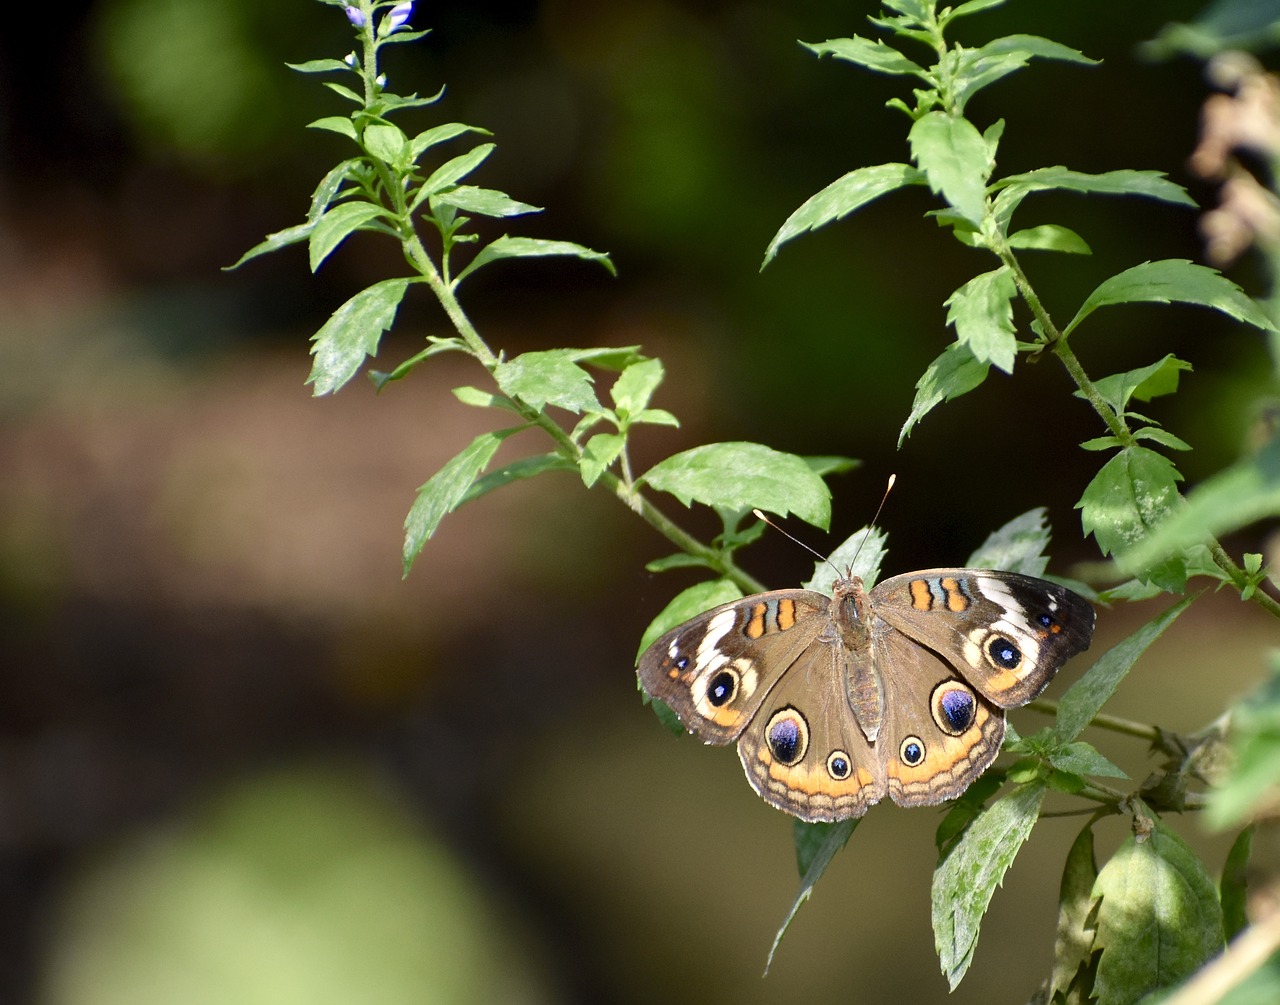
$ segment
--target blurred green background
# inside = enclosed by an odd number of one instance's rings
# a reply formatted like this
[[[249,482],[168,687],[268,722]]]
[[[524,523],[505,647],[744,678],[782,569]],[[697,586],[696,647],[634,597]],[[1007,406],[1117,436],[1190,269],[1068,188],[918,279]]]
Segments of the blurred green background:
[[[643,572],[667,546],[614,503],[555,475],[493,495],[448,518],[406,583],[399,580],[399,527],[417,486],[492,420],[446,393],[483,376],[446,355],[377,396],[363,379],[325,400],[307,394],[308,336],[361,285],[404,270],[395,247],[362,234],[312,277],[299,249],[220,272],[263,235],[301,220],[314,182],[347,151],[339,138],[301,126],[345,107],[282,63],[347,53],[351,36],[340,10],[305,0],[106,0],[42,9],[0,39],[0,1002],[70,1004],[220,1002],[943,1001],[927,920],[936,810],[873,810],[801,914],[764,983],[762,962],[796,887],[788,821],[751,794],[733,754],[670,738],[638,700],[632,667],[640,631],[689,577]],[[893,448],[919,373],[949,340],[942,300],[986,264],[921,216],[933,204],[916,189],[789,246],[763,275],[756,271],[771,235],[803,199],[854,166],[906,158],[904,118],[882,107],[902,83],[811,56],[796,44],[867,31],[871,2],[552,2],[419,4],[412,23],[434,33],[388,53],[393,86],[446,96],[409,126],[457,119],[492,129],[499,147],[476,181],[549,209],[511,229],[610,251],[620,277],[575,262],[498,265],[479,275],[463,299],[489,344],[506,350],[639,342],[670,374],[655,403],[685,420],[638,443],[637,466],[700,442],[749,438],[795,452],[859,456],[865,468],[837,480],[832,537],[794,527],[821,551],[869,519],[890,470],[900,481],[881,521],[890,536],[889,572],[959,562],[997,525],[1042,504],[1057,527],[1056,570],[1092,556],[1072,508],[1098,460],[1074,445],[1098,432],[1085,406],[1063,408],[1067,379],[1047,360],[930,414],[899,453]],[[1084,171],[1155,168],[1213,200],[1185,170],[1207,86],[1195,60],[1143,61],[1136,45],[1200,5],[1014,1],[959,30],[973,44],[1010,31],[1044,34],[1105,61],[1094,69],[1039,63],[984,93],[969,109],[980,126],[1006,116],[1001,173],[1061,163]],[[1218,469],[1241,449],[1268,366],[1261,338],[1203,310],[1123,307],[1096,314],[1074,344],[1095,375],[1149,363],[1172,350],[1196,365],[1181,394],[1149,410],[1197,448],[1181,465],[1192,479]],[[1273,628],[1226,597],[1199,605],[1155,649],[1109,710],[1177,730],[1198,727],[1257,677]],[[1195,214],[1152,203],[1043,195],[1027,202],[1023,223],[1066,223],[1093,244],[1092,258],[1029,259],[1049,308],[1063,318],[1105,276],[1149,258],[1201,258]],[[1079,822],[1044,820],[995,899],[970,976],[949,1002],[1023,1001],[1050,968],[1058,870]],[[446,328],[426,298],[408,302],[377,363],[387,369]],[[747,557],[753,572],[778,587],[806,577],[808,558],[774,535]],[[1096,653],[1154,611],[1102,612]],[[1144,751],[1102,741],[1103,750],[1141,779]],[[1232,276],[1261,293],[1247,261]]]

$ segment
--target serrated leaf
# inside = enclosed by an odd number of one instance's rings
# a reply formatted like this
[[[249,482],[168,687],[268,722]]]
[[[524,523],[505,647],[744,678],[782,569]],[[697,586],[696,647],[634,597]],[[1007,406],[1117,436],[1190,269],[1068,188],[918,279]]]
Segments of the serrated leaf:
[[[1057,225],[1048,224],[1017,231],[1009,236],[1008,241],[1011,247],[1017,249],[1054,251],[1063,253],[1091,255],[1091,247],[1077,234],[1068,228]]]
[[[306,382],[314,385],[313,393],[318,396],[336,391],[353,377],[366,357],[376,354],[381,334],[390,328],[410,280],[400,278],[381,281],[358,293],[336,310],[325,324],[312,338],[313,366]]]
[[[578,414],[601,408],[592,387],[593,377],[569,357],[570,350],[547,350],[524,353],[500,364],[494,371],[495,379],[503,392],[540,411],[550,404]]]
[[[1150,440],[1170,449],[1182,451],[1187,451],[1192,449],[1190,444],[1166,430],[1155,427],[1143,427],[1134,431],[1133,436],[1135,440]]]
[[[978,940],[980,924],[993,894],[1037,820],[1045,789],[1041,784],[1020,787],[981,813],[945,860],[935,870],[932,883],[932,913],[936,947],[941,967],[951,990],[958,986],[969,966]]]
[[[887,536],[881,531],[865,526],[852,534],[833,550],[826,560],[816,562],[812,576],[803,584],[803,588],[819,592],[831,597],[837,576],[855,576],[863,580],[869,590],[879,578],[882,563],[887,551]]]
[[[1016,342],[1013,320],[1012,300],[1017,293],[1012,273],[1005,265],[997,269],[974,277],[958,289],[945,301],[948,311],[946,321],[955,327],[958,340],[967,347],[976,361],[991,364],[1008,373],[1012,372],[1016,351]]]
[[[1093,931],[1089,923],[1092,895],[1098,872],[1095,856],[1092,823],[1085,825],[1068,852],[1060,885],[1059,912],[1055,940],[1054,964],[1050,982],[1050,999],[1059,992],[1064,995],[1079,971],[1088,966],[1092,953]]]
[[[308,240],[314,227],[314,223],[308,222],[275,232],[267,236],[264,240],[247,251],[232,265],[223,267],[223,271],[230,271],[239,267],[248,261],[261,255],[279,250],[290,245]]]
[[[1093,291],[1062,334],[1069,334],[1092,312],[1102,306],[1133,302],[1188,303],[1216,309],[1236,319],[1264,330],[1276,330],[1260,307],[1237,286],[1214,269],[1185,260],[1171,259],[1144,263],[1111,277]]]
[[[1081,510],[1083,531],[1086,535],[1092,532],[1103,555],[1135,546],[1171,512],[1179,500],[1177,483],[1182,477],[1170,460],[1146,447],[1132,446],[1122,450],[1102,467],[1086,488],[1076,507]]]
[[[567,256],[599,263],[616,276],[616,270],[607,253],[597,252],[575,243],[571,242],[504,236],[492,242],[482,249],[453,280],[455,286],[468,275],[492,261],[521,257]]]
[[[1087,57],[1080,51],[1044,37],[1026,34],[1012,34],[997,38],[983,45],[977,50],[985,55],[1015,53],[1028,58],[1041,58],[1074,63],[1082,65],[1098,65],[1101,61]]]
[[[407,576],[415,560],[428,539],[434,534],[444,516],[456,509],[466,497],[476,479],[485,469],[504,439],[519,429],[508,429],[481,434],[418,489],[415,500],[404,522],[405,536],[403,547],[403,574]]]
[[[497,145],[489,143],[479,145],[468,152],[453,158],[443,164],[432,173],[423,184],[421,190],[428,196],[441,192],[445,189],[457,184],[461,179],[474,170],[492,153]]]
[[[1048,564],[1047,551],[1050,540],[1046,511],[1042,506],[1017,516],[995,531],[969,556],[966,566],[972,568],[1001,570],[1036,577],[1042,576]]]
[[[1168,180],[1163,173],[1154,171],[1119,170],[1097,174],[1091,174],[1070,170],[1060,165],[1005,177],[993,183],[992,188],[999,191],[994,203],[995,216],[1005,223],[1027,195],[1037,191],[1062,190],[1085,194],[1130,195],[1145,197],[1195,208],[1196,204],[1182,187]]]
[[[924,173],[932,191],[942,196],[949,205],[975,227],[980,227],[986,210],[986,183],[994,164],[990,148],[982,135],[968,120],[938,111],[931,111],[920,117],[912,126],[908,137],[915,163]]]
[[[675,596],[653,620],[643,633],[636,657],[636,662],[653,641],[673,628],[703,613],[721,605],[740,599],[743,595],[741,589],[730,580],[724,578],[699,583],[685,589]]]
[[[1129,1005],[1152,992],[1179,984],[1224,947],[1222,914],[1214,886],[1198,856],[1160,820],[1144,818],[1138,834],[1130,835],[1100,871],[1093,892],[1096,909],[1095,947],[1102,950],[1094,990],[1100,1005]]]
[[[1280,515],[1280,435],[1271,439],[1257,455],[1245,458],[1201,483],[1187,495],[1185,502],[1153,530],[1147,538],[1116,555],[1117,565],[1130,575],[1138,572],[1166,556],[1261,520]]]
[[[742,512],[757,508],[783,516],[793,513],[810,524],[825,529],[830,520],[830,494],[825,484],[800,457],[754,443],[727,442],[700,446],[669,457],[650,468],[638,481],[674,496],[687,506],[696,501],[708,506]]]
[[[807,823],[797,820],[793,823],[793,837],[801,880],[800,888],[775,937],[766,960],[765,975],[769,971],[776,953],[791,923],[836,854],[845,846],[861,819],[852,818],[832,823]]]
[[[981,49],[962,51],[959,57],[954,92],[954,100],[956,111],[962,114],[970,98],[984,88],[1027,65],[1029,58],[1027,54],[1015,51],[1005,52],[985,51]]]
[[[432,205],[443,204],[455,207],[464,211],[497,218],[507,217],[542,212],[542,208],[514,200],[504,193],[496,190],[467,186],[458,186],[448,191],[431,197]]]
[[[987,801],[997,793],[1006,781],[1004,768],[992,767],[979,776],[952,804],[935,831],[935,842],[938,852],[938,860],[942,861],[950,854],[956,844],[976,819],[986,808]]]
[[[842,218],[881,196],[907,185],[925,184],[925,175],[910,165],[897,163],[888,163],[859,168],[844,175],[809,198],[789,216],[770,242],[761,266],[762,271],[776,255],[781,245],[795,237]]]
[[[652,420],[639,420],[638,416],[645,411],[653,394],[664,378],[664,368],[660,359],[653,358],[638,361],[628,366],[619,374],[610,391],[612,401],[620,413],[624,413],[636,421],[654,421]]]
[[[310,268],[313,273],[342,241],[354,231],[360,229],[383,214],[382,207],[363,201],[352,201],[329,207],[315,222],[310,237],[309,252]]]
[[[978,361],[966,345],[954,341],[931,363],[916,384],[916,393],[911,412],[899,433],[898,444],[899,448],[916,424],[937,405],[957,397],[980,386],[988,375],[990,364]]]
[[[590,489],[605,471],[619,456],[626,442],[622,435],[614,433],[600,433],[591,437],[584,446],[580,472],[585,486]]]
[[[1192,369],[1191,364],[1172,355],[1168,354],[1160,360],[1150,365],[1095,380],[1095,388],[1117,413],[1124,413],[1132,396],[1142,401],[1148,401],[1157,396],[1177,391],[1180,373]]]
[[[853,63],[873,71],[893,75],[912,75],[927,82],[930,78],[925,69],[880,40],[872,40],[856,35],[848,38],[832,39],[818,43],[799,43],[820,58],[825,55]]]
[[[572,462],[558,454],[551,453],[522,458],[482,476],[474,481],[456,505],[460,506],[515,481],[526,480],[551,471],[573,471],[577,469]]]
[[[451,122],[435,126],[417,134],[410,141],[409,146],[411,158],[414,162],[429,148],[469,132],[490,135],[490,131],[458,122]]]
[[[1078,737],[1112,695],[1136,662],[1153,642],[1188,608],[1195,597],[1184,598],[1159,614],[1101,656],[1080,679],[1075,682],[1059,700],[1056,719],[1051,732],[1051,744],[1063,749]]]

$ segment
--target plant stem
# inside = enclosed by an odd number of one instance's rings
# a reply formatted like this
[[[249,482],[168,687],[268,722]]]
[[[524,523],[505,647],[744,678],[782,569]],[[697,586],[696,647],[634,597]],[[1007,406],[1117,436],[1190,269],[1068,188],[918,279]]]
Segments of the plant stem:
[[[1155,742],[1160,738],[1160,730],[1155,726],[1103,713],[1097,713],[1090,721],[1090,726],[1115,732]],[[1024,706],[1028,709],[1050,716],[1056,716],[1058,709],[1058,702],[1048,699],[1037,699]]]

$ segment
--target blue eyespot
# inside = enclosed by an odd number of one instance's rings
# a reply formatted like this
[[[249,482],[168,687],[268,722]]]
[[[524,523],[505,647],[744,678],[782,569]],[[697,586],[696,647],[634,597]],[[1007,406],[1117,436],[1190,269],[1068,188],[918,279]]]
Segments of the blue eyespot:
[[[909,736],[902,743],[900,749],[900,757],[905,764],[911,767],[918,766],[925,758],[925,749],[923,744],[917,737]]]
[[[707,699],[713,706],[719,708],[726,704],[735,697],[738,687],[738,679],[737,675],[727,670],[722,670],[716,674],[708,684],[706,693]]]
[[[830,776],[837,780],[843,780],[848,778],[852,772],[851,762],[846,754],[842,751],[836,750],[829,755],[827,761],[827,769]]]
[[[987,643],[987,652],[992,661],[1001,668],[1008,670],[1015,669],[1022,661],[1022,653],[1015,644],[1007,638],[996,636]]]
[[[809,739],[807,723],[797,710],[791,707],[786,707],[774,713],[766,729],[766,741],[770,751],[776,760],[786,765],[793,765],[802,760],[806,753]]]
[[[937,693],[935,708],[935,720],[943,730],[954,735],[961,735],[973,724],[976,714],[976,701],[972,693],[962,685],[957,684]]]

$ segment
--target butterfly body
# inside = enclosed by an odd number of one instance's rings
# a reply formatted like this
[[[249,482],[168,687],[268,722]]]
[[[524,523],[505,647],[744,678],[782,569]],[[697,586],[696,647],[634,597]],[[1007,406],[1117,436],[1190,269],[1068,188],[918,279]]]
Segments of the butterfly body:
[[[812,590],[781,590],[749,596],[704,613],[658,638],[641,657],[637,672],[646,691],[672,708],[686,728],[710,744],[736,743],[749,782],[767,802],[806,821],[829,821],[858,816],[886,796],[903,806],[936,804],[959,795],[996,757],[1004,734],[1006,709],[1024,704],[1040,693],[1067,659],[1088,647],[1094,625],[1094,609],[1075,593],[1041,579],[993,570],[935,569],[893,577],[868,591],[856,576],[836,580],[832,597]]]

